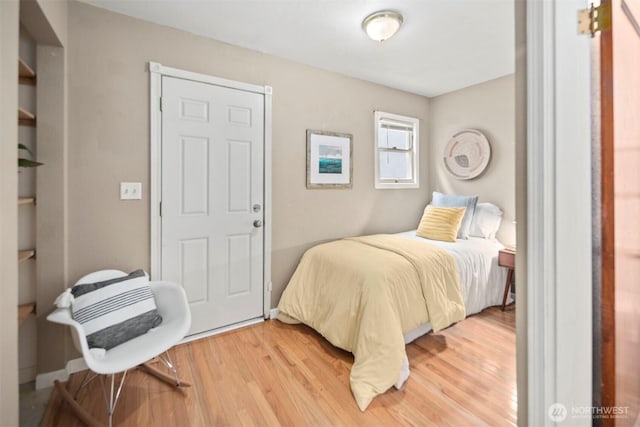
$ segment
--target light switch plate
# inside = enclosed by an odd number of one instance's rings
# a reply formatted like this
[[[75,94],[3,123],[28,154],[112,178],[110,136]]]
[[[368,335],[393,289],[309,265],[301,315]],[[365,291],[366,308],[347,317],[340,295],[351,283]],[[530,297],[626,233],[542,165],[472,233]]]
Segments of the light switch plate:
[[[138,200],[142,199],[142,184],[139,182],[120,182],[120,200]]]

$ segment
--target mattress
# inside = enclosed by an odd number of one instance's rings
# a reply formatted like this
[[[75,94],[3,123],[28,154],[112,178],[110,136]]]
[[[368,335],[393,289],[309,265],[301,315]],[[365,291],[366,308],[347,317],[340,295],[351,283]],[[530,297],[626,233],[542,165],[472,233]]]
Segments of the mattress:
[[[431,240],[416,236],[416,231],[413,230],[395,234],[401,237],[416,241],[420,241],[440,247],[448,251],[455,259],[460,276],[461,292],[467,316],[477,313],[490,306],[501,305],[502,301],[507,272],[506,268],[498,266],[498,252],[505,247],[499,241],[473,237],[467,240],[459,239],[455,242],[447,242]],[[428,332],[432,329],[430,324],[426,323],[405,334],[405,343],[409,343]],[[510,295],[507,303],[512,301]]]

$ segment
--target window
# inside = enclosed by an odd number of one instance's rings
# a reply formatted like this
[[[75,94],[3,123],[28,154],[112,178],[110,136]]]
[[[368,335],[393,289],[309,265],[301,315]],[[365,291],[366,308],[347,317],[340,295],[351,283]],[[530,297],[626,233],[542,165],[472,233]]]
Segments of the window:
[[[376,111],[374,115],[375,125],[375,189],[396,189],[419,188],[418,171],[419,119],[394,114]]]

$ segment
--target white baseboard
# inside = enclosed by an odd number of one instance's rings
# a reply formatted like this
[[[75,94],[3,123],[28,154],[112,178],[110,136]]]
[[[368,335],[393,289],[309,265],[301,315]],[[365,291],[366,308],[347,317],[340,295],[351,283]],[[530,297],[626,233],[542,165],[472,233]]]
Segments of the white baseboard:
[[[64,369],[54,371],[36,375],[35,389],[39,390],[51,387],[53,386],[55,380],[63,382],[67,380],[70,374]]]
[[[252,319],[227,326],[212,330],[192,335],[186,337],[178,343],[178,345],[219,334],[244,327],[264,322],[263,316],[258,318]]]
[[[54,385],[54,381],[57,380],[62,382],[67,381],[70,375],[77,372],[87,369],[87,366],[82,358],[77,358],[67,362],[65,369],[39,374],[36,376],[35,389],[39,390],[51,387]]]
[[[87,366],[82,358],[77,358],[67,362],[65,369],[39,374],[35,376],[36,383],[35,386],[36,390],[52,387],[55,380],[62,381],[66,381],[71,374],[87,369]],[[264,318],[260,317],[213,330],[185,337],[179,344],[182,344],[226,332],[236,329],[256,324],[264,321]],[[274,308],[269,311],[269,319],[275,319],[279,313],[278,308]]]
[[[70,375],[74,373],[82,371],[88,369],[88,368],[83,358],[77,358],[71,360],[67,362],[66,366],[66,370],[68,373]]]

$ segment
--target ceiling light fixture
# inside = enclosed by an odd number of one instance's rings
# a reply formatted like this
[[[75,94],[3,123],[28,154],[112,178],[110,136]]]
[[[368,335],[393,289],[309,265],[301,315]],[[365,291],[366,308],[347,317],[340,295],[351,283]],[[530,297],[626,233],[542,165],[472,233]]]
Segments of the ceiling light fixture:
[[[382,42],[393,36],[400,28],[403,22],[403,18],[400,13],[390,10],[383,10],[372,13],[363,20],[362,25],[363,29],[371,39]]]

